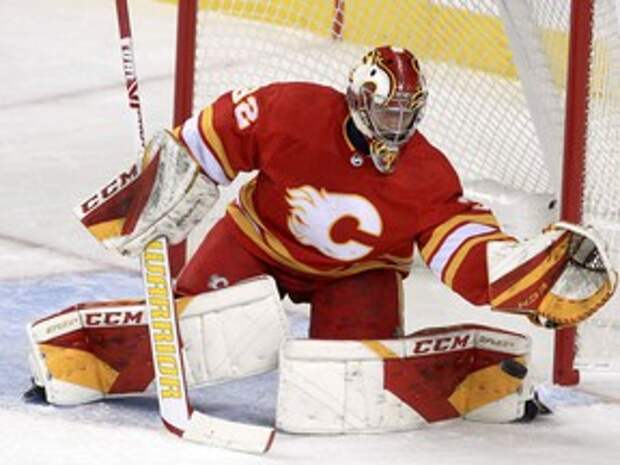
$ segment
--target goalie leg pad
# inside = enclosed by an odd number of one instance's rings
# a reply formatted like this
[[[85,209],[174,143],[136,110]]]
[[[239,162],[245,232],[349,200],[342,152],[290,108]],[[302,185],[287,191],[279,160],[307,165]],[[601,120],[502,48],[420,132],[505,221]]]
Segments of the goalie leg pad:
[[[52,316],[28,325],[30,344],[29,362],[35,384],[45,388],[48,401],[53,404],[72,405],[108,398],[142,394],[147,391],[153,379],[149,338],[144,303],[138,300],[80,304]],[[178,299],[180,335],[183,340],[183,356],[189,388],[194,388],[260,373],[275,369],[279,345],[288,333],[287,321],[273,280],[264,276],[216,291]]]
[[[525,403],[531,395],[527,378],[522,371],[517,375],[502,368],[501,363],[507,359],[526,367],[531,341],[525,336],[484,326],[464,325],[423,331],[402,339],[358,341],[311,340],[288,340],[280,350],[280,379],[276,423],[281,430],[297,433],[360,433],[408,430],[426,423],[461,417],[470,420],[493,422],[510,422],[523,416]]]

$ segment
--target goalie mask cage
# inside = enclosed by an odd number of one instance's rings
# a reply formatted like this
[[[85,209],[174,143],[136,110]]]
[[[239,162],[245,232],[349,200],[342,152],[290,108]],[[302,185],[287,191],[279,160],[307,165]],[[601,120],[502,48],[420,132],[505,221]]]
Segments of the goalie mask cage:
[[[561,202],[561,218],[567,221],[595,225],[609,243],[613,263],[619,266],[620,184],[620,43],[616,0],[203,0],[179,0],[175,110],[175,125],[225,91],[278,81],[307,80],[345,90],[350,69],[370,47],[385,44],[410,48],[421,61],[428,83],[430,100],[420,129],[446,153],[464,181],[491,180],[507,188],[534,194],[554,194]],[[579,366],[618,368],[620,364],[620,305],[616,299],[579,328],[555,332],[554,381],[561,384],[577,384]]]

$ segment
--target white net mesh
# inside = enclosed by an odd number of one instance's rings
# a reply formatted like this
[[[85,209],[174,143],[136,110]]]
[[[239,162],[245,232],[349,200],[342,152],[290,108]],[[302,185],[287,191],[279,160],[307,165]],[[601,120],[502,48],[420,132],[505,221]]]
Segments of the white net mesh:
[[[549,177],[526,105],[520,82],[514,78],[516,73],[494,0],[437,2],[421,1],[404,2],[346,1],[343,27],[344,41],[332,41],[333,2],[329,0],[313,1],[277,1],[253,2],[236,0],[225,2],[206,2],[206,9],[200,16],[198,46],[195,91],[195,106],[200,107],[226,90],[277,81],[308,80],[344,89],[351,66],[358,62],[363,52],[375,44],[388,43],[408,47],[422,59],[429,86],[430,101],[421,129],[445,151],[464,178],[489,178],[530,191],[548,191]],[[521,133],[507,144],[506,133]],[[488,157],[497,158],[497,163],[487,163]],[[480,89],[485,89],[485,99],[480,99]],[[439,3],[451,6],[438,8]]]
[[[570,7],[570,0],[528,0],[521,2],[490,0],[412,0],[404,1],[352,0],[337,2],[330,0],[209,0],[201,2],[197,43],[194,101],[196,110],[227,90],[279,81],[304,80],[326,84],[341,90],[345,89],[349,70],[368,48],[382,43],[409,48],[420,58],[429,86],[429,103],[421,129],[450,159],[464,180],[490,179],[510,187],[533,193],[557,193],[561,170],[558,164],[562,150],[566,69]],[[614,232],[620,223],[620,197],[618,133],[620,92],[618,67],[620,63],[617,20],[613,0],[597,0],[589,120],[588,149],[584,213],[586,221],[598,225],[616,253],[620,247]],[[591,353],[589,359],[619,360],[620,340],[613,321],[620,312],[620,305],[613,303],[585,326],[580,342],[581,354]],[[342,21],[336,21],[335,4],[343,4]],[[600,341],[601,330],[605,332],[604,342]],[[234,186],[226,197],[234,194]]]

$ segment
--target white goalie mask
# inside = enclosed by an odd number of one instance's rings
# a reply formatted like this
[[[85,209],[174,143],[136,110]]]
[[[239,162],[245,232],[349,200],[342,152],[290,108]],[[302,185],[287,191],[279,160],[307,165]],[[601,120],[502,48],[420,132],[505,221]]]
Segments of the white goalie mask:
[[[352,118],[356,126],[369,140],[370,152],[374,165],[380,172],[387,174],[393,171],[399,155],[400,147],[412,137],[422,116],[427,96],[426,85],[417,60],[409,50],[383,46],[374,49],[364,56],[361,64],[353,69],[350,75],[347,91],[347,100]]]

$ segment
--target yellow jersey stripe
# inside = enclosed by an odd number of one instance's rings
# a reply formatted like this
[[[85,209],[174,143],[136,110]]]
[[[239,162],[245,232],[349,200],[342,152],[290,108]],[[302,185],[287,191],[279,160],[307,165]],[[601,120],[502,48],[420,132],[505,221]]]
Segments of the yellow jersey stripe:
[[[443,280],[445,284],[452,288],[455,276],[471,250],[477,245],[483,242],[499,240],[515,240],[501,232],[495,232],[493,233],[479,236],[475,236],[466,241],[458,250],[450,260],[444,274]]]
[[[493,215],[489,213],[487,214],[469,214],[457,215],[442,224],[434,230],[428,243],[422,248],[421,253],[424,260],[427,263],[446,237],[455,227],[468,222],[492,226],[499,227],[497,221]]]

